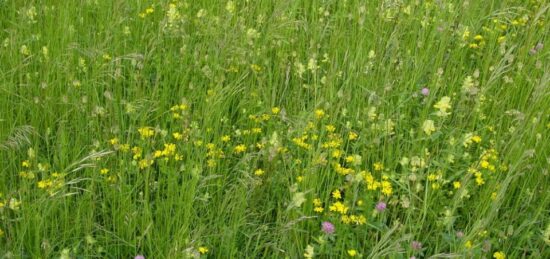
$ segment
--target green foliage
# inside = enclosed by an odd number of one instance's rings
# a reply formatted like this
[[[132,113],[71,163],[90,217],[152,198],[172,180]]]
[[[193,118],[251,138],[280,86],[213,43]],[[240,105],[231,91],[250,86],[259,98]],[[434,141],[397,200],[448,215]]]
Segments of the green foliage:
[[[487,258],[550,258],[550,174],[550,85],[548,5],[545,1],[419,1],[291,0],[269,1],[130,1],[116,0],[56,1],[0,1],[0,258],[132,258],[139,254],[149,258],[331,258],[352,257],[375,258],[444,257]],[[322,222],[331,222],[335,231],[324,229]]]

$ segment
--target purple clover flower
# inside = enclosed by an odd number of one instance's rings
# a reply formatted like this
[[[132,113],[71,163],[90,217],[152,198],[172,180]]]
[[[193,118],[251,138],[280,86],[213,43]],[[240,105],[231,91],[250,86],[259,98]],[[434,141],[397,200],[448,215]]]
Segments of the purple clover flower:
[[[414,250],[418,250],[422,249],[422,243],[418,241],[414,240],[416,241],[412,241],[411,244],[411,248]]]
[[[335,232],[335,228],[333,224],[327,221],[323,222],[322,223],[322,231],[327,234],[331,234]]]
[[[378,212],[382,212],[387,208],[387,204],[384,202],[378,202],[375,207],[375,208]]]
[[[421,89],[421,94],[425,96],[428,96],[430,92],[431,91],[427,88],[425,87]]]

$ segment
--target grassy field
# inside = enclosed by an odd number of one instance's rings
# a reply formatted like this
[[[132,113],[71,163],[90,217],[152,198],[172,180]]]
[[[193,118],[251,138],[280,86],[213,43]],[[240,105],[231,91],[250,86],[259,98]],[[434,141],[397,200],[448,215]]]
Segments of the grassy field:
[[[550,68],[548,4],[545,0],[443,1],[359,0],[197,1],[132,1],[116,0],[46,1],[0,0],[0,258],[455,258],[550,258]]]

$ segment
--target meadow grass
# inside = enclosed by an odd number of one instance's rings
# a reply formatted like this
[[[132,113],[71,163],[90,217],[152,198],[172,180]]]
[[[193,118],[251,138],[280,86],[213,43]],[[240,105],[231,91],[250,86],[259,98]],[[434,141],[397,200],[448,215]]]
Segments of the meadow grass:
[[[549,4],[544,0],[460,1],[359,1],[355,0],[201,1],[125,1],[121,0],[43,1],[0,0],[0,257],[5,258],[173,258],[429,258],[550,258],[550,123]]]

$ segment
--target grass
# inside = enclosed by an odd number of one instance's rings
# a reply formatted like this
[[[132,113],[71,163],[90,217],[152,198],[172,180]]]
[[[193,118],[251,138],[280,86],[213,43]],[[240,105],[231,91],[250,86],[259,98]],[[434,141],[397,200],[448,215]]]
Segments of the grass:
[[[420,258],[550,258],[550,134],[550,71],[548,45],[548,4],[543,1],[362,1],[347,0],[257,1],[20,1],[0,0],[0,255],[4,258],[132,258],[140,254],[148,258],[294,258],[307,257]]]

